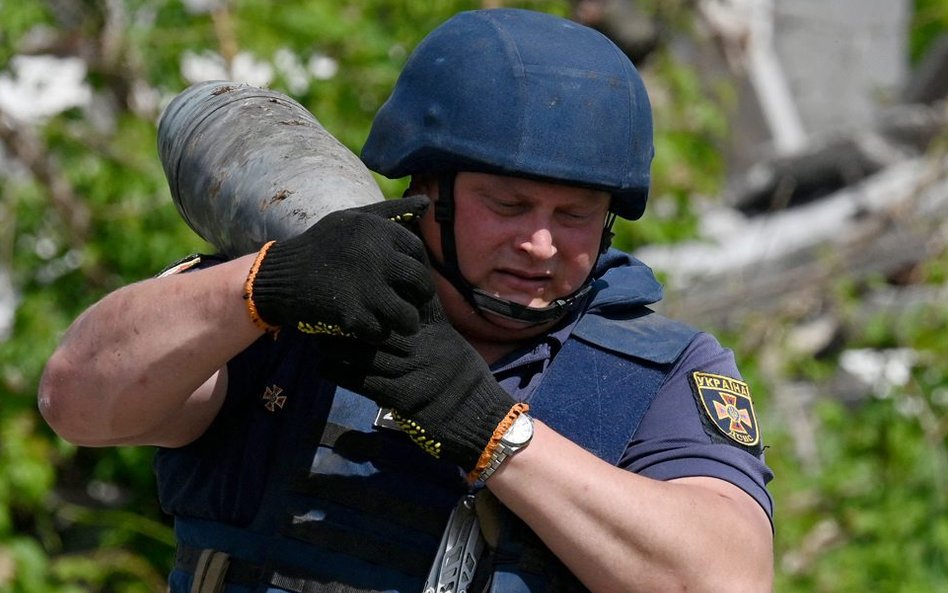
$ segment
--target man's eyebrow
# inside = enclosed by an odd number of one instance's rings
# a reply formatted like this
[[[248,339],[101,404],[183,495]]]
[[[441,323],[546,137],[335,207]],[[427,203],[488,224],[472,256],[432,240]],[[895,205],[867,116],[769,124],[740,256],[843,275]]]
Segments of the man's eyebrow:
[[[520,198],[523,196],[517,192],[497,186],[497,184],[492,184],[481,182],[472,186],[471,191],[480,196],[488,198]]]

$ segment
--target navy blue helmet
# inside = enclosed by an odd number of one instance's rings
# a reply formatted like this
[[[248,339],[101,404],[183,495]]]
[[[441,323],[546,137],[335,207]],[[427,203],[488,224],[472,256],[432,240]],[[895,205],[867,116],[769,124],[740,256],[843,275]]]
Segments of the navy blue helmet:
[[[634,65],[614,43],[598,31],[554,15],[519,9],[489,9],[458,13],[429,34],[411,54],[391,95],[378,112],[360,156],[369,168],[391,178],[438,170],[475,171],[535,178],[604,190],[613,195],[612,211],[631,221],[642,216],[648,193],[653,149],[651,108],[645,87]]]

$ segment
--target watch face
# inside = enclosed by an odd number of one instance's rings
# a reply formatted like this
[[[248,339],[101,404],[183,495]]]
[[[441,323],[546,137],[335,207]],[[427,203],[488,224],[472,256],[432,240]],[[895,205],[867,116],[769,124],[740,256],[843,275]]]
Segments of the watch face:
[[[502,439],[507,443],[514,446],[522,445],[528,442],[532,438],[533,432],[533,423],[531,418],[525,414],[521,414],[510,427]]]

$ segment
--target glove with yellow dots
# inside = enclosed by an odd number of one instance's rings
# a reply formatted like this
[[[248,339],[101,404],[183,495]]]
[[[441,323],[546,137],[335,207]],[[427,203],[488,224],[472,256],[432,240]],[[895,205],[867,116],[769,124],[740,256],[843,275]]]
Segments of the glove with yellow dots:
[[[418,309],[434,295],[434,289],[423,243],[407,226],[422,216],[430,202],[425,196],[414,196],[330,213],[300,235],[286,240],[267,243],[259,251],[246,282],[245,293],[251,318],[264,329],[274,332],[282,327],[294,327],[306,333],[354,336],[372,343],[381,341],[392,331],[410,335],[419,329]]]
[[[461,466],[473,483],[487,463],[494,446],[516,417],[528,407],[518,403],[496,382],[483,359],[448,322],[436,296],[422,308],[419,332],[409,336],[393,333],[377,347],[371,347],[354,340],[332,340],[320,365],[325,376],[346,388],[369,397],[384,408],[392,408],[395,420],[416,443],[436,458],[448,460]]]

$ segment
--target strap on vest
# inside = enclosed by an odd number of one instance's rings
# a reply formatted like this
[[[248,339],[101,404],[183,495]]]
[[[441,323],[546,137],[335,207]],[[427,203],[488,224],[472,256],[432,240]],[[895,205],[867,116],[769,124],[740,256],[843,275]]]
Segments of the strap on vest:
[[[615,354],[587,340],[574,335],[569,338],[554,358],[541,383],[529,399],[532,415],[549,425],[560,434],[611,464],[616,465],[665,379],[669,369],[668,365]],[[638,323],[654,313],[626,323]]]
[[[225,575],[229,565],[229,554],[208,549],[200,551],[194,570],[194,577],[190,593],[220,593],[223,588]]]
[[[190,593],[221,593],[227,584],[256,586],[263,583],[295,593],[376,593],[371,589],[365,589],[336,582],[328,583],[302,577],[272,569],[230,556],[223,552],[207,549],[200,550],[179,544],[176,552],[175,569],[195,575]]]

